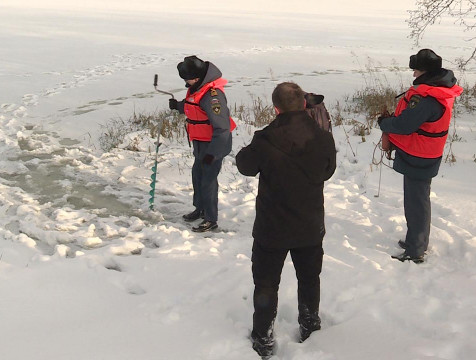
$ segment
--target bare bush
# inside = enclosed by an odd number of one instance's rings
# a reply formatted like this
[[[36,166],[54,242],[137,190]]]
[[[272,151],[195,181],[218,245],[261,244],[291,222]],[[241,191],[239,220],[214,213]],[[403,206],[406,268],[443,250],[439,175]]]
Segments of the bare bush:
[[[177,140],[186,138],[187,134],[185,124],[186,117],[182,114],[180,114],[176,111],[168,110],[163,110],[158,112],[156,116],[156,120],[150,132],[150,136],[154,138],[157,137],[157,132],[159,124],[161,124],[161,136],[167,139],[173,139]]]
[[[476,112],[476,83],[472,86],[465,82],[459,85],[462,86],[464,90],[462,94],[457,98],[455,102],[457,106],[455,108],[455,112],[462,111],[460,110],[467,111],[470,113]],[[462,107],[461,110],[458,108]]]
[[[252,109],[254,120],[253,125],[259,128],[269,124],[276,116],[274,106],[269,104],[261,99],[262,98],[256,97],[258,98],[253,98]]]
[[[339,126],[343,124],[344,122],[343,109],[338,100],[336,103],[336,104],[332,110],[332,115],[331,119],[333,119],[333,126]]]
[[[102,150],[107,152],[117,147],[122,144],[126,136],[131,133],[135,131],[133,124],[121,118],[114,118],[110,120],[110,121],[103,125],[101,125],[102,132],[99,138],[99,144]]]
[[[240,123],[258,128],[268,125],[276,116],[273,105],[269,104],[264,100],[259,97],[251,96],[252,103],[249,106],[241,104],[239,105],[235,104],[231,112],[232,117],[236,118]]]
[[[334,118],[340,122],[351,124],[356,135],[364,136],[370,133],[371,128],[375,127],[377,117],[387,109],[391,113],[398,103],[397,95],[403,92],[403,82],[400,75],[400,71],[394,63],[388,70],[396,73],[399,80],[397,85],[391,84],[384,73],[380,70],[382,66],[375,63],[371,58],[367,58],[367,62],[364,68],[360,70],[362,77],[364,86],[360,90],[356,90],[352,95],[346,95],[343,110],[338,102],[336,109],[338,116],[334,115]],[[343,121],[342,112],[349,114],[356,114],[365,116],[365,124],[355,120]]]
[[[129,119],[117,118],[110,119],[106,124],[101,125],[102,132],[99,138],[99,143],[102,150],[106,152],[123,145],[125,149],[138,152],[140,140],[147,135],[153,138],[157,138],[157,134],[159,127],[161,137],[171,140],[178,140],[185,139],[187,136],[185,125],[186,116],[175,111],[169,110],[163,110],[153,113],[139,113],[135,112]],[[260,128],[270,123],[275,117],[274,107],[259,97],[252,96],[252,102],[250,106],[242,105],[235,105],[231,112],[232,117],[236,118],[239,122],[252,127]],[[139,133],[131,139],[129,139],[129,143],[124,144],[127,136],[135,132]]]
[[[155,113],[139,113],[135,112],[130,118],[125,120],[121,118],[113,118],[105,124],[101,126],[102,132],[99,138],[99,144],[102,150],[107,152],[123,144],[127,136],[132,133],[136,132],[140,133],[130,140],[129,144],[125,144],[125,148],[137,152],[140,139],[145,136],[149,136],[152,138],[157,138],[159,126],[161,130],[161,137],[169,139],[181,139],[186,136],[185,123],[185,116],[171,110],[163,110]]]
[[[346,109],[350,112],[364,114],[368,122],[367,126],[370,128],[374,127],[377,117],[386,110],[390,111],[395,108],[398,100],[396,98],[398,91],[390,87],[378,88],[373,88],[368,87],[356,91],[351,97],[351,102]]]

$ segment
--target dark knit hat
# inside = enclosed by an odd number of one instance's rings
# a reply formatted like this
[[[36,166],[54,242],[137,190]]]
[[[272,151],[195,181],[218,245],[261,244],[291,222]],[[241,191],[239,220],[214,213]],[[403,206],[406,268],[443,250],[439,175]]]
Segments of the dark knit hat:
[[[177,66],[178,71],[181,78],[185,80],[189,80],[197,78],[202,78],[206,75],[207,67],[205,62],[194,55],[192,56],[185,57],[183,62],[180,62]]]
[[[436,71],[442,68],[442,58],[435,53],[435,52],[430,49],[422,49],[415,55],[411,55],[410,58],[409,67],[414,70],[426,71],[429,72]]]

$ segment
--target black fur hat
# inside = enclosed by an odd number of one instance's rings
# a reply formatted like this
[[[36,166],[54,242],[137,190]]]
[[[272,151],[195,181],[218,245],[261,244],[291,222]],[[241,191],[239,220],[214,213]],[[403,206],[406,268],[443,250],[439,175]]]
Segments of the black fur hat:
[[[435,53],[435,52],[430,49],[422,49],[415,55],[411,55],[410,58],[409,67],[414,70],[417,70],[431,72],[436,71],[442,68],[442,58]]]
[[[203,79],[206,74],[207,68],[206,62],[205,62],[194,55],[185,57],[183,62],[180,62],[177,66],[178,71],[181,78],[185,80],[189,80],[197,78]]]

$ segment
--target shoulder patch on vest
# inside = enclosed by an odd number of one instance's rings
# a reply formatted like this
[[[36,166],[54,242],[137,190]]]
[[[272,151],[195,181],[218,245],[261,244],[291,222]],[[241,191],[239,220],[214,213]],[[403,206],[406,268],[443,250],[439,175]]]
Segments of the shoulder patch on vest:
[[[212,101],[211,107],[213,112],[217,115],[219,115],[221,111],[221,106],[219,102],[214,102]]]
[[[219,99],[215,97],[212,97],[211,102],[211,107],[213,112],[217,115],[219,115],[221,111],[221,105]],[[211,89],[211,94],[212,96],[216,96],[218,95],[216,90],[215,89]]]
[[[417,95],[415,95],[411,97],[409,102],[408,107],[411,109],[415,108],[417,106],[421,99],[421,96]]]

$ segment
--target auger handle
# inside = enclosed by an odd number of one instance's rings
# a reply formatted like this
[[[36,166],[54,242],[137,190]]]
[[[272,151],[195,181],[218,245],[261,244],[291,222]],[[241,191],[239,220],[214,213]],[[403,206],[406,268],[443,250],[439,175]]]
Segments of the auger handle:
[[[154,76],[154,84],[153,84],[156,91],[160,93],[168,95],[172,97],[172,99],[174,99],[174,95],[172,93],[157,89],[158,80],[158,76],[156,73]]]

